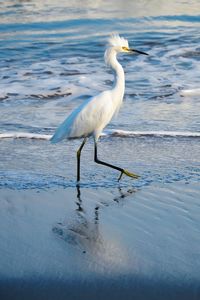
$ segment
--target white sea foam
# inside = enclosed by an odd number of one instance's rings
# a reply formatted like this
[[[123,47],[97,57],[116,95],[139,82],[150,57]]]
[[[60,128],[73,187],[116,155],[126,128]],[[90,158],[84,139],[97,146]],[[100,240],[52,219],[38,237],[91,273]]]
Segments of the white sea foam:
[[[28,66],[24,65],[17,66],[13,71],[13,66],[5,67],[2,71],[3,77],[0,83],[0,100],[16,98],[19,97],[20,100],[22,97],[29,98],[35,97],[38,98],[49,98],[58,96],[65,96],[70,94],[83,93],[88,93],[88,90],[94,89],[95,90],[99,88],[99,82],[96,77],[95,82],[92,76],[88,76],[86,75],[92,71],[87,67],[88,59],[82,59],[80,64],[80,58],[74,59],[67,59],[63,62],[58,60],[50,60],[46,62],[34,62]],[[102,74],[97,75],[101,78]]]
[[[7,132],[9,133],[4,133],[0,134],[0,139],[4,139],[11,138],[15,139],[19,138],[34,139],[49,140],[51,137],[51,135],[41,134],[32,133],[22,132]]]
[[[182,90],[180,93],[181,96],[200,96],[200,88],[195,88],[197,89],[190,89]]]
[[[122,137],[163,137],[200,137],[200,132],[193,132],[187,131],[189,132],[173,131],[133,131],[115,130],[106,130],[102,135],[106,136],[108,135]]]
[[[114,130],[105,130],[101,135],[101,136],[106,137],[110,136],[119,137],[175,137],[179,138],[181,137],[196,138],[200,138],[200,132],[193,132],[187,131],[189,132],[173,131],[134,131]],[[6,139],[10,138],[15,139],[22,138],[29,139],[50,140],[51,136],[53,135],[48,134],[26,133],[28,132],[8,132],[6,133],[1,133],[0,135],[0,139]]]

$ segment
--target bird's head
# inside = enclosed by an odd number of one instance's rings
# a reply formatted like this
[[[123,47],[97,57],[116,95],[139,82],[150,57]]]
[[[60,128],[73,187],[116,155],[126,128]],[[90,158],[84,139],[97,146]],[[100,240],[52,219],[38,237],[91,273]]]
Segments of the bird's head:
[[[105,54],[105,59],[108,64],[109,64],[109,60],[111,52],[113,53],[114,51],[117,55],[117,53],[129,53],[133,54],[136,53],[145,55],[149,55],[146,53],[135,49],[129,48],[129,44],[127,40],[125,38],[121,37],[120,36],[115,34],[116,35],[112,35],[108,40],[108,46],[107,50]]]

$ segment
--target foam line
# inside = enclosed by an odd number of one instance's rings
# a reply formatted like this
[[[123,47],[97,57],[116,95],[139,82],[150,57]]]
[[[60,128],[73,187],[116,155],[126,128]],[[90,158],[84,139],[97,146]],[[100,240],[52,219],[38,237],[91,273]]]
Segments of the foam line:
[[[184,132],[178,131],[134,131],[114,130],[106,130],[100,135],[106,137],[110,136],[117,137],[181,137],[196,138],[200,138],[200,132],[192,132],[188,131]],[[52,135],[31,133],[21,132],[7,132],[9,133],[4,133],[0,134],[0,139],[6,139],[11,138],[15,139],[20,138],[30,139],[51,140],[49,139],[53,136]]]
[[[196,88],[198,89],[191,89],[183,90],[179,93],[183,96],[200,96],[200,88]]]
[[[200,137],[200,132],[181,131],[133,131],[115,130],[108,130],[103,133],[104,136],[107,135],[122,137],[163,137]]]
[[[36,139],[49,140],[51,137],[51,135],[41,134],[30,133],[22,132],[7,132],[9,133],[4,133],[0,134],[0,139],[4,139],[11,138],[15,139],[20,138],[32,139]]]

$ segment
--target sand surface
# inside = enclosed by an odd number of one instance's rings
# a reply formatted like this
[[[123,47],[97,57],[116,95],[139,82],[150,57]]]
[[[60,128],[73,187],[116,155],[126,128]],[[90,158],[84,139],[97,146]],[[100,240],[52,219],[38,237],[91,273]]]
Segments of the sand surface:
[[[2,189],[0,196],[0,255],[1,259],[0,276],[0,299],[117,299],[200,299],[200,225],[199,221],[200,205],[200,187],[198,183],[188,184],[180,182],[169,184],[159,184],[141,188],[89,188],[81,188],[78,192],[76,188],[62,188],[42,190],[20,190]]]

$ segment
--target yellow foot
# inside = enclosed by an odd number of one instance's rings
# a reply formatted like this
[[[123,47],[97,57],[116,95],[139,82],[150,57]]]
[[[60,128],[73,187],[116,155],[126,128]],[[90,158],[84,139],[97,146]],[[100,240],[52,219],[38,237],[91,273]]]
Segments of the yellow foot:
[[[134,173],[132,173],[124,169],[121,173],[118,179],[118,182],[120,180],[123,174],[124,174],[135,179],[138,179],[140,176]]]

